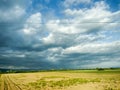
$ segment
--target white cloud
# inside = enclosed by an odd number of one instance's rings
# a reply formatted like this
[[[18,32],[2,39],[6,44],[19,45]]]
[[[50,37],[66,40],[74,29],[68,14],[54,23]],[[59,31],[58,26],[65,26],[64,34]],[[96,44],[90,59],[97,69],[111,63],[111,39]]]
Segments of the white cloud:
[[[48,29],[52,32],[56,32],[54,33],[58,32],[60,33],[71,34],[78,33],[78,29],[72,25],[68,23],[64,22],[60,20],[56,20],[52,21],[52,20],[48,22],[47,25]],[[62,22],[63,22],[63,23],[62,24]]]
[[[112,50],[112,53],[115,52],[119,51],[119,49],[116,50],[116,47],[117,49],[120,45],[120,42],[113,42],[111,43],[94,43],[82,44],[74,46],[69,47],[63,50],[63,54],[67,54],[78,53],[91,53],[91,54],[95,53],[93,54],[98,53],[96,54],[101,53],[111,53]]]
[[[34,13],[36,14],[32,14],[27,20],[24,26],[23,32],[28,35],[32,35],[37,33],[37,32],[41,30],[41,24],[42,22],[41,17],[41,13]]]
[[[51,20],[47,22],[47,27],[50,31],[55,32],[66,34],[71,34],[84,33],[95,30],[96,28],[96,30],[101,29],[101,30],[104,29],[105,26],[109,24],[105,22],[113,22],[114,17],[115,18],[114,16],[116,15],[117,18],[119,15],[119,13],[117,14],[114,14],[118,12],[113,13],[108,10],[108,6],[102,1],[101,2],[97,2],[94,6],[93,8],[87,9],[66,9],[64,12],[67,17],[68,17],[67,19],[63,19]]]
[[[114,61],[108,58],[110,60],[104,61],[102,61],[98,63],[89,63],[85,65],[81,65],[82,68],[97,68],[102,67],[102,68],[115,67],[119,67],[120,65],[119,61],[120,62],[119,60],[118,60],[117,61],[115,57],[114,60]],[[117,60],[118,58],[119,59],[118,57]]]
[[[41,13],[39,12],[34,14],[33,14],[28,18],[26,22],[31,25],[36,26],[34,27],[38,28],[41,27],[37,25],[41,25],[42,20],[41,19]]]
[[[64,14],[65,14],[67,18],[63,19],[59,19],[49,20],[46,25],[49,31],[49,32],[56,33],[66,34],[70,35],[71,34],[75,34],[92,33],[97,32],[97,33],[99,32],[100,33],[106,30],[109,30],[114,31],[116,28],[116,31],[120,29],[117,28],[119,28],[119,24],[115,22],[119,22],[119,19],[120,11],[113,12],[109,11],[109,6],[103,1],[99,1],[101,2],[96,2],[92,8],[80,9],[66,9],[64,10]]]
[[[46,37],[42,38],[43,43],[46,44],[54,44],[55,43],[55,39],[52,33],[50,34]]]

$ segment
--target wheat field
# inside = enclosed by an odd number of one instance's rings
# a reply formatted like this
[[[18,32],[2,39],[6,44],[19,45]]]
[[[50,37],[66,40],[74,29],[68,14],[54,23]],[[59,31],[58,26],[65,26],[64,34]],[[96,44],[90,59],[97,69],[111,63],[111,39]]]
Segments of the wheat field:
[[[25,73],[14,73],[0,74],[0,90],[120,90],[120,70],[107,70],[103,71],[91,70],[70,70],[66,71],[49,71],[43,72]]]

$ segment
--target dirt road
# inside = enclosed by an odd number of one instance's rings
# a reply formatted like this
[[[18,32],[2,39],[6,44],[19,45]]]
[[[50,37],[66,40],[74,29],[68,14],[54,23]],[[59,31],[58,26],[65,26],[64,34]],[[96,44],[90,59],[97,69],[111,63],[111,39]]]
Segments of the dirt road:
[[[1,90],[22,90],[19,85],[18,85],[11,79],[9,75],[7,75],[3,74],[2,76],[1,74],[1,82],[2,80],[1,86]]]

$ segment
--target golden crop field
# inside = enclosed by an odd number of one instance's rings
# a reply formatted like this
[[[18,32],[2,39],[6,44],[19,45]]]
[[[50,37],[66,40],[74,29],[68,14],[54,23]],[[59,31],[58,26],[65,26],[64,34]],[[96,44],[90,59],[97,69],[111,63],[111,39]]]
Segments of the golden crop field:
[[[103,71],[91,70],[71,70],[69,71],[55,71],[43,72],[25,73],[17,73],[1,74],[0,77],[0,90],[120,90],[120,70],[107,70]]]

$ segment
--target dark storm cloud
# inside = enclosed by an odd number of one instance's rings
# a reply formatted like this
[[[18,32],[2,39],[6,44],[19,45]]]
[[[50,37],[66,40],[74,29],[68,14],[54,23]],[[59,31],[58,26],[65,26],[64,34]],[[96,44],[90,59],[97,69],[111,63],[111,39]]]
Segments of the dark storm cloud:
[[[1,66],[0,64],[1,67],[0,68],[5,67],[6,68],[17,69],[15,68],[22,69],[20,68],[24,69],[28,69],[26,68],[31,69],[29,68],[36,69],[50,69],[51,68],[52,69],[54,67],[53,64],[50,63],[42,60],[42,58],[37,59],[39,58],[18,58],[16,57],[17,58],[13,57],[9,58],[2,57],[0,58],[1,60],[0,59]],[[34,61],[32,60],[34,59]]]
[[[21,40],[17,38],[20,37],[17,35],[20,35],[16,32],[19,30],[22,28],[23,28],[24,22],[26,18],[25,19],[26,15],[26,10],[28,5],[29,7],[29,3],[28,0],[18,0],[20,1],[12,0],[1,0],[0,3],[0,46],[3,47],[8,47],[12,44],[10,43],[15,43],[14,41],[20,40],[19,41]]]
[[[2,68],[6,68],[15,69],[15,68],[22,69],[52,69],[56,67],[56,68],[60,68],[60,67],[53,63],[47,60],[45,56],[44,57],[45,53],[43,53],[43,55],[38,52],[33,52],[19,51],[8,50],[8,51],[0,53],[1,54],[0,57],[0,65],[1,63],[0,68],[4,67]]]
[[[7,9],[8,9],[16,5],[20,5],[21,6],[26,7],[27,4],[25,3],[28,3],[28,0],[19,0],[20,1],[16,0],[1,0],[0,3],[0,7],[6,10]],[[30,1],[32,0],[29,0]]]

